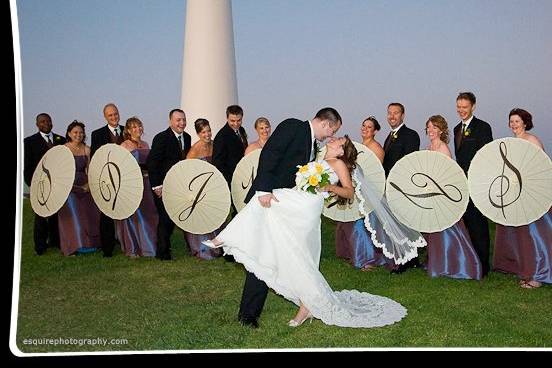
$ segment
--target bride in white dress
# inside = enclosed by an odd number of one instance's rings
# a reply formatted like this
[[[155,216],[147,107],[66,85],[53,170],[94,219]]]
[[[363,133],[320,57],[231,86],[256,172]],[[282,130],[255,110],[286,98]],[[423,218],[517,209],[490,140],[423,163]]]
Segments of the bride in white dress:
[[[287,323],[290,327],[300,326],[307,319],[318,318],[326,324],[347,327],[377,327],[395,323],[400,320],[407,314],[407,310],[400,304],[388,298],[354,290],[333,291],[319,270],[319,265],[321,250],[321,218],[324,202],[323,193],[313,194],[295,189],[275,189],[273,193],[277,200],[269,208],[263,207],[256,198],[262,193],[258,193],[213,241],[204,242],[207,246],[223,247],[225,253],[233,255],[236,261],[243,264],[246,269],[264,282],[277,293],[299,306],[296,316]],[[324,158],[334,172],[330,176],[331,184],[321,189],[334,194],[345,200],[354,196],[351,173],[355,167],[357,152],[349,137],[330,139]]]

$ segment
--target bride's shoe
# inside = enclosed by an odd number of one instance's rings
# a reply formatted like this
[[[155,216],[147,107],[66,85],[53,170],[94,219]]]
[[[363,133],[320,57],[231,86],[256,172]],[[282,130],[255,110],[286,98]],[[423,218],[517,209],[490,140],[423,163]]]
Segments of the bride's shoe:
[[[217,248],[221,247],[224,243],[225,242],[220,242],[216,243],[211,240],[203,240],[205,241],[201,241],[201,243],[208,247],[213,248]]]
[[[313,316],[310,312],[307,316],[300,321],[299,322],[294,319],[293,319],[288,322],[288,326],[293,327],[297,327],[301,325],[308,319],[310,324],[311,323],[312,323]]]

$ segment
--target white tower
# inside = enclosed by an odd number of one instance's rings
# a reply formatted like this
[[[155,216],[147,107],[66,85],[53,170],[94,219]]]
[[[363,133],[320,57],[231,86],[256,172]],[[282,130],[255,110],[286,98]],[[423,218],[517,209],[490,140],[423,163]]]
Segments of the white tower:
[[[198,139],[193,124],[197,118],[205,118],[209,121],[214,136],[219,129],[223,127],[226,121],[226,107],[238,103],[232,13],[230,0],[187,0],[185,30],[182,91],[181,105],[186,114],[187,120],[186,132],[190,134],[194,143]]]

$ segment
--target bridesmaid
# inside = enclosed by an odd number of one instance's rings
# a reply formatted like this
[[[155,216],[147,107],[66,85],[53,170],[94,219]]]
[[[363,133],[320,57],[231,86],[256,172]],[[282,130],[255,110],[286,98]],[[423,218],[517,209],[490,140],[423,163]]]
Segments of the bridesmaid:
[[[195,129],[199,139],[196,143],[193,144],[187,155],[186,159],[198,159],[206,161],[210,163],[212,158],[213,147],[212,134],[208,120],[199,118],[194,123]],[[202,244],[202,241],[212,239],[217,236],[224,226],[224,223],[220,228],[210,233],[204,234],[194,234],[186,232],[184,234],[191,251],[192,255],[201,259],[209,260],[222,256],[222,248],[213,249]]]
[[[60,248],[63,254],[67,256],[79,253],[85,253],[94,252],[101,243],[99,229],[97,225],[100,220],[100,213],[94,202],[89,190],[87,174],[88,166],[90,159],[90,147],[85,144],[85,125],[81,122],[74,120],[67,128],[65,146],[69,148],[74,156],[76,169],[74,182],[72,189],[66,202],[58,212],[58,221],[60,241]]]
[[[375,247],[371,239],[370,234],[366,229],[364,223],[364,218],[353,222],[336,222],[336,253],[337,257],[346,258],[351,265],[364,271],[369,271],[373,269],[377,266],[391,264],[392,261],[386,258],[383,254],[381,248]],[[362,143],[373,152],[382,163],[384,156],[384,151],[382,147],[375,139],[375,135],[381,128],[379,123],[374,116],[370,116],[362,122],[361,131]],[[377,218],[373,212],[369,214],[370,223],[374,226],[378,226]]]
[[[271,131],[271,126],[269,121],[264,117],[260,117],[254,122],[254,127],[257,132],[259,139],[249,144],[244,153],[246,155],[251,152],[257,149],[262,149],[264,145],[270,137]]]
[[[434,277],[442,276],[461,279],[473,279],[480,280],[482,276],[482,265],[474,249],[469,234],[461,218],[458,222],[449,228],[439,232],[423,234],[427,242],[427,272],[429,276]],[[435,115],[430,117],[426,124],[426,132],[430,141],[429,150],[442,153],[451,159],[451,153],[448,147],[449,137],[448,125],[445,119],[439,115]]]
[[[552,284],[552,208],[542,217],[531,224],[515,227],[496,224],[494,251],[494,269],[498,271],[516,274],[520,279],[520,287],[528,289],[539,288],[543,283]],[[509,112],[509,126],[516,138],[527,140],[544,150],[543,144],[536,136],[527,132],[533,128],[532,116],[527,110],[515,108]]]
[[[116,220],[116,230],[118,238],[121,244],[121,248],[124,254],[132,258],[141,256],[148,257],[155,257],[156,251],[158,216],[154,201],[146,165],[146,161],[150,150],[148,143],[142,140],[143,132],[144,134],[143,123],[136,117],[131,117],[126,122],[123,132],[123,141],[120,146],[129,151],[134,156],[142,170],[143,182],[144,187],[142,200],[136,212],[128,218],[123,220]]]

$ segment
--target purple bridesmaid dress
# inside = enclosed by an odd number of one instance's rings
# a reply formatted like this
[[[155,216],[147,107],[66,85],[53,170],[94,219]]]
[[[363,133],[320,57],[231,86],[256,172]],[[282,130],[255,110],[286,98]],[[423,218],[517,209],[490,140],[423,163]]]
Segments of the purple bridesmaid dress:
[[[94,202],[90,192],[86,192],[80,187],[88,182],[86,171],[88,160],[87,156],[83,155],[81,156],[74,156],[76,169],[73,187],[66,202],[58,212],[58,222],[60,241],[60,248],[63,254],[67,256],[79,253],[95,252],[97,247],[101,246],[99,229],[100,212]]]

